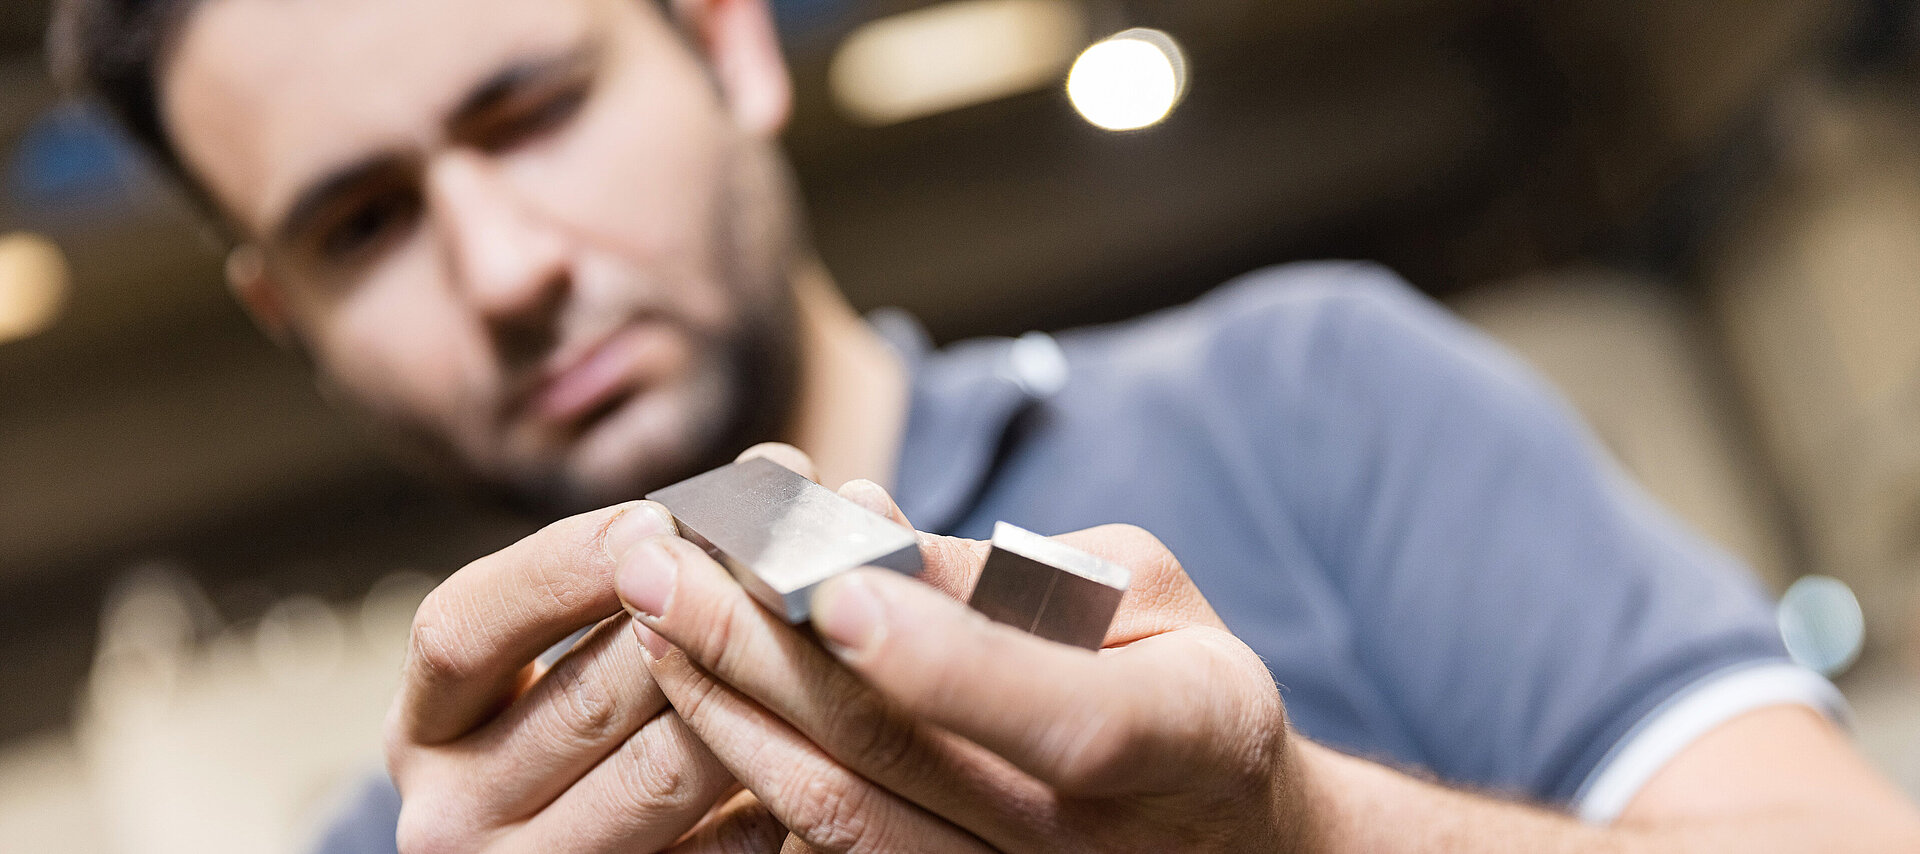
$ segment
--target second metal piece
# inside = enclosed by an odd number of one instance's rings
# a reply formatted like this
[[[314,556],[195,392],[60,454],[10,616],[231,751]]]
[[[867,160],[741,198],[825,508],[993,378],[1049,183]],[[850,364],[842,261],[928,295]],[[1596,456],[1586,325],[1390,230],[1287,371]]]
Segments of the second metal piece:
[[[836,574],[861,566],[879,566],[914,575],[922,569],[916,534],[765,458],[755,458],[722,467],[648,494],[672,512],[682,535],[706,550],[728,569],[758,602],[795,625],[808,620],[812,589]]]
[[[1046,639],[1098,651],[1130,581],[1129,569],[1005,522],[997,522],[988,558],[968,604],[995,621],[1005,623]]]

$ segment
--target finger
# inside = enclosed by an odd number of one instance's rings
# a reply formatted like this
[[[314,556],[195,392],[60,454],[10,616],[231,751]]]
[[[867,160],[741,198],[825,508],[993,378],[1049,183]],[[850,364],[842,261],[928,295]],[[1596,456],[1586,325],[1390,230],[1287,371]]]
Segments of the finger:
[[[637,609],[639,621],[658,634],[637,633],[657,646],[647,652],[657,680],[658,658],[679,649],[680,654],[733,689],[741,691],[828,748],[873,735],[889,714],[883,701],[870,686],[837,662],[804,633],[758,606],[722,568],[696,546],[676,538],[662,537],[643,543],[617,571],[622,598]],[[917,733],[907,732],[878,750],[895,754],[884,764],[921,765],[931,762]]]
[[[656,716],[576,784],[511,834],[509,849],[520,851],[619,852],[665,848],[700,823],[722,796],[735,787],[735,779],[679,716],[671,713]],[[633,637],[625,625],[621,633]]]
[[[1130,569],[1129,586],[1108,632],[1104,646],[1118,646],[1185,626],[1204,625],[1227,631],[1226,626],[1168,548],[1154,535],[1134,525],[1110,524],[1059,535],[1050,538]]]
[[[784,443],[774,442],[765,442],[749,447],[736,458],[736,462],[757,458],[764,458],[795,472],[808,479],[817,482],[817,469],[809,456],[798,448]]]
[[[625,600],[649,599],[638,609],[659,614],[638,620],[659,634],[639,633],[657,645],[648,652],[656,680],[684,717],[690,714],[665,681],[662,661],[689,660],[704,680],[716,680],[798,733],[837,764],[1006,848],[1009,840],[1025,839],[1026,829],[1005,825],[1004,814],[1037,815],[1050,810],[1051,793],[998,758],[905,717],[868,683],[837,662],[809,636],[754,603],[728,573],[695,545],[665,536],[640,545],[617,571],[619,587]],[[711,732],[701,732],[725,762],[727,758]],[[746,773],[729,763],[736,774]]]
[[[558,521],[500,551],[467,565],[430,594],[415,614],[399,695],[390,718],[389,744],[437,744],[457,738],[500,709],[522,684],[523,669],[543,651],[582,626],[590,625],[620,610],[611,578],[617,552],[647,536],[674,530],[669,514],[653,502],[634,502]]]
[[[626,742],[667,705],[646,667],[644,653],[627,625],[632,619],[624,613],[602,622],[564,655],[500,716],[440,753],[449,763],[448,779],[459,778],[458,788],[476,801],[474,814],[501,821],[522,819],[551,802]]]
[[[875,482],[863,478],[849,481],[839,488],[838,494],[852,502],[903,527],[911,529],[912,525],[885,489]]]
[[[644,626],[636,624],[636,631],[663,653],[651,663],[652,672],[681,718],[693,729],[734,776],[758,797],[788,831],[807,844],[828,851],[874,851],[983,852],[990,850],[975,837],[860,776],[837,762],[784,721],[698,667],[684,652],[665,647],[662,638],[646,639]]]
[[[848,664],[888,698],[910,713],[987,747],[1038,778],[1072,794],[1148,793],[1177,788],[1197,764],[1217,760],[1208,752],[1267,742],[1265,738],[1248,738],[1250,726],[1284,720],[1275,688],[1259,658],[1225,631],[1205,626],[1183,628],[1098,654],[1046,641],[994,622],[908,579],[863,569],[825,584],[814,598],[814,626]]]
[[[922,555],[922,571],[919,575],[920,580],[943,591],[956,598],[963,598],[973,585],[985,556],[987,546],[983,542],[920,532],[916,532]],[[866,509],[909,529],[913,526],[885,489],[870,480],[856,479],[845,484],[838,490],[841,496]]]
[[[717,808],[689,835],[664,854],[771,854],[780,850],[789,832],[762,802],[749,791],[743,790]]]

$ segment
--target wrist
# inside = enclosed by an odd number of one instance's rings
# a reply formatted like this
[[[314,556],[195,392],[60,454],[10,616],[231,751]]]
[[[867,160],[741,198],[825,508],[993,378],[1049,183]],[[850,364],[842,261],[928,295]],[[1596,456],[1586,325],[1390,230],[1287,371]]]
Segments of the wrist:
[[[1289,730],[1285,758],[1280,767],[1281,779],[1276,781],[1276,826],[1282,829],[1283,851],[1323,853],[1343,850],[1341,828],[1347,809],[1341,793],[1353,791],[1360,783],[1353,774],[1357,760],[1318,744]]]

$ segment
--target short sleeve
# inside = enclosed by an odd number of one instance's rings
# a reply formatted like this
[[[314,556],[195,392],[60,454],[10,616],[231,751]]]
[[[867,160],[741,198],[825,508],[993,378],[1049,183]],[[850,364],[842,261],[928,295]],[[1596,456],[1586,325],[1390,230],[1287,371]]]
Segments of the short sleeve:
[[[1314,550],[1351,615],[1357,657],[1421,751],[1425,764],[1444,780],[1572,808],[1591,780],[1679,698],[1743,667],[1787,662],[1770,601],[1744,566],[1673,521],[1617,469],[1568,408],[1545,384],[1500,348],[1379,268],[1355,264],[1326,279],[1313,339],[1288,355],[1310,363],[1295,412],[1274,414],[1296,425],[1289,435],[1311,449],[1288,455],[1302,470],[1276,472]]]

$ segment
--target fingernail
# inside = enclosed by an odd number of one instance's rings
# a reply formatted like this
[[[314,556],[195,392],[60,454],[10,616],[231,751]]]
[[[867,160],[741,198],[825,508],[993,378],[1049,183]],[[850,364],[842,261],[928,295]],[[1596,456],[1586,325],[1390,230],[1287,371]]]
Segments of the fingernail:
[[[870,582],[858,574],[833,580],[822,586],[815,596],[812,605],[812,621],[816,630],[834,653],[844,660],[856,659],[878,648],[886,633],[881,601]]]
[[[844,484],[839,491],[842,496],[862,507],[879,515],[890,516],[892,501],[886,490],[874,482],[866,479],[855,479]]]
[[[651,661],[658,662],[671,650],[671,646],[667,640],[639,621],[634,621],[631,625],[638,640]]]
[[[659,505],[649,501],[636,503],[624,511],[610,523],[603,537],[603,547],[608,557],[617,562],[621,561],[632,548],[650,537],[674,531],[674,524],[669,514]]]
[[[649,539],[632,548],[625,559],[616,570],[616,591],[627,609],[637,617],[645,619],[657,619],[665,616],[674,590],[677,576],[677,560],[659,539]]]

